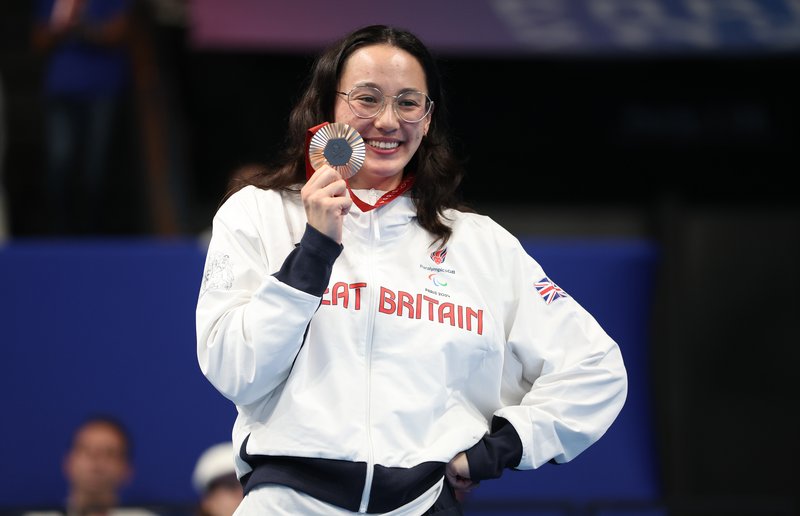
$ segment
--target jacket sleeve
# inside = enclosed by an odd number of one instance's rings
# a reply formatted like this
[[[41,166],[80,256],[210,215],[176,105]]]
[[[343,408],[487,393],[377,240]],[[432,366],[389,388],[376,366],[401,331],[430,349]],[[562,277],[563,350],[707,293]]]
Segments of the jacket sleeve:
[[[493,431],[482,440],[489,440],[488,454],[485,442],[480,442],[471,452],[475,457],[478,477],[491,478],[498,477],[502,466],[520,469],[536,468],[548,462],[561,463],[569,461],[593,444],[606,432],[621,410],[627,396],[627,375],[619,347],[594,318],[578,302],[557,286],[534,259],[527,254],[521,244],[514,239],[509,290],[515,293],[504,312],[507,346],[507,356],[502,385],[503,400],[516,400],[494,412]],[[514,428],[519,442],[510,433],[506,421]],[[492,457],[496,457],[494,468],[490,467]]]
[[[491,433],[486,435],[482,439],[466,452],[470,473],[470,478],[475,481],[498,478],[502,475],[504,469],[513,467],[520,463],[523,448],[521,441],[513,426],[503,418],[494,417],[492,421]]]
[[[298,245],[280,258],[281,263],[270,263],[263,238],[263,225],[256,220],[258,210],[247,204],[245,196],[233,196],[221,207],[214,220],[196,312],[197,356],[202,373],[223,395],[238,405],[251,403],[269,394],[286,379],[303,341],[308,324],[320,304],[322,294],[329,280],[333,263],[341,251],[341,246],[308,226]]]

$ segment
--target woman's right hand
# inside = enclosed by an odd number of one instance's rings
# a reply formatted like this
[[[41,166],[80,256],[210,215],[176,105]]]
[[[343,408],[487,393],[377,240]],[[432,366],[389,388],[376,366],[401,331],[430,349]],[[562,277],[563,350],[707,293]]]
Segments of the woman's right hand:
[[[318,231],[328,236],[338,243],[342,243],[342,227],[344,218],[352,207],[352,201],[349,196],[346,183],[341,177],[337,170],[328,165],[322,165],[308,180],[301,190],[301,196],[304,205],[308,223]]]

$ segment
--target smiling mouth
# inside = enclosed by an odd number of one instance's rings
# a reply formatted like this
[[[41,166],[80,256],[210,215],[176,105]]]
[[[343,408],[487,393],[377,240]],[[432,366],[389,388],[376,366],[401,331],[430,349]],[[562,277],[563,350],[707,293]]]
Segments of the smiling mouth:
[[[397,148],[401,143],[396,141],[392,142],[368,140],[364,142],[370,146],[379,149],[385,150],[389,150]]]

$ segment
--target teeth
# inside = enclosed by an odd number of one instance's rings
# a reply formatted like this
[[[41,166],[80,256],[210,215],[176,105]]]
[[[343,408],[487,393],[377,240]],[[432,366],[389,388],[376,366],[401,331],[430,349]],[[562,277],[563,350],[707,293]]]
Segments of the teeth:
[[[371,146],[382,149],[393,149],[399,147],[399,142],[392,142],[372,141],[367,141],[366,143]]]

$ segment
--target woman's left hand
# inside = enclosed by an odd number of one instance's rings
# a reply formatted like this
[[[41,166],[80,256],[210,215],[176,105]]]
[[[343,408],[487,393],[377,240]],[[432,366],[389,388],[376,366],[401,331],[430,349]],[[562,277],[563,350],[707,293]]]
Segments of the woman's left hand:
[[[466,454],[464,452],[460,452],[446,465],[446,476],[447,480],[454,489],[456,497],[461,502],[466,494],[479,485],[479,482],[471,480],[470,475],[469,466]]]

